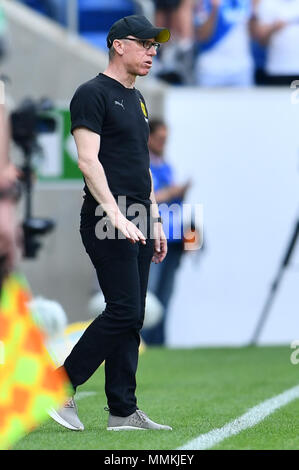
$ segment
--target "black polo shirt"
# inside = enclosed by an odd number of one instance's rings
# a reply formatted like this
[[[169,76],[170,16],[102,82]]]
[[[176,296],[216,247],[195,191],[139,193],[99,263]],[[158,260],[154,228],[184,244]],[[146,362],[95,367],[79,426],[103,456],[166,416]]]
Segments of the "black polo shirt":
[[[71,133],[78,127],[85,127],[101,136],[100,149],[98,157],[104,169],[110,190],[114,197],[127,196],[127,205],[137,202],[149,207],[151,203],[150,199],[151,185],[149,170],[150,163],[148,147],[149,128],[147,108],[143,96],[136,88],[127,88],[119,82],[101,73],[98,76],[80,86],[75,93],[70,104],[71,118]],[[85,183],[86,202],[98,205]]]

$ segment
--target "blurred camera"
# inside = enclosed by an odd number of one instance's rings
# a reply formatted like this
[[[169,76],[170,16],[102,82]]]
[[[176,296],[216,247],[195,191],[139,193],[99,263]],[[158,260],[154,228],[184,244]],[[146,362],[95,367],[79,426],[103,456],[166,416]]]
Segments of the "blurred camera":
[[[23,158],[23,164],[21,168],[21,180],[23,184],[25,199],[25,217],[23,222],[24,242],[24,257],[29,258],[36,258],[38,250],[43,245],[38,239],[52,231],[55,227],[55,221],[50,219],[42,218],[36,218],[32,216],[32,194],[34,174],[33,157],[35,153],[42,154],[42,149],[38,142],[38,135],[42,132],[54,133],[56,129],[56,123],[54,119],[45,114],[53,108],[53,103],[48,99],[43,97],[40,101],[35,101],[27,97],[16,110],[11,115],[11,120],[12,138],[16,145],[22,150]]]

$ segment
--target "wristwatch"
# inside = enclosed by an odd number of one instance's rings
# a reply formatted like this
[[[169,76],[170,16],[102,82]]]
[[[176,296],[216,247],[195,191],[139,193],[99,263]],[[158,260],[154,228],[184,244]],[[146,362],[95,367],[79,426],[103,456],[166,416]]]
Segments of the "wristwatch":
[[[162,219],[159,215],[159,217],[153,218],[153,222],[158,222],[163,223]]]

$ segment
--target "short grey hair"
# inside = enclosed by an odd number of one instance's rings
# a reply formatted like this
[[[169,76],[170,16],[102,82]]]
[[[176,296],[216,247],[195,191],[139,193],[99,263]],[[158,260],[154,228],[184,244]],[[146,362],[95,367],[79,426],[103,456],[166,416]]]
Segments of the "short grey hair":
[[[108,52],[109,58],[109,62],[111,62],[115,56],[115,50],[113,45],[113,43],[109,49],[109,54]]]

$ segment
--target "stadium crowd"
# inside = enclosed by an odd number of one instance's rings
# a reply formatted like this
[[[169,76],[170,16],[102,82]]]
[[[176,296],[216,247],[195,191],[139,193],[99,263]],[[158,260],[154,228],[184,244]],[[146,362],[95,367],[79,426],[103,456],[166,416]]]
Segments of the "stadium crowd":
[[[299,42],[299,0],[293,0],[139,0],[131,2],[137,13],[147,10],[143,7],[147,3],[154,7],[154,20],[157,26],[168,27],[172,32],[172,40],[162,48],[152,72],[158,77],[171,84],[209,86],[250,86],[255,84],[268,85],[279,85],[290,84],[299,74],[299,59],[296,46]],[[38,4],[49,17],[65,26],[67,22],[67,0],[34,0],[34,5]],[[22,0],[29,6],[33,1]],[[101,0],[97,3],[101,9]]]
[[[296,46],[299,42],[299,0],[155,0],[156,8],[156,22],[160,25],[169,20],[173,34],[173,42],[161,53],[159,74],[169,81],[210,87],[217,86],[249,86],[254,84],[275,85],[290,84],[299,74],[299,59]]]

